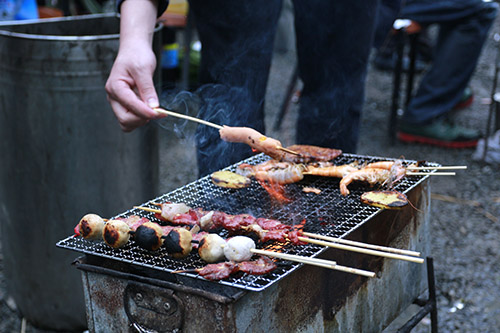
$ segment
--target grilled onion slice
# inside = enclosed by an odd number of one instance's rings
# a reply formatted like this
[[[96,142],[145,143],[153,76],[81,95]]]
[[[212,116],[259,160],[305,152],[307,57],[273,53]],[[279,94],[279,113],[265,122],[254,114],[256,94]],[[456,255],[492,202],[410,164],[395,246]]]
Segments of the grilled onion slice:
[[[382,190],[378,191],[372,191],[366,192],[361,195],[361,202],[373,206],[385,209],[399,209],[407,205],[408,201],[407,197],[402,193],[397,191],[389,190]]]
[[[250,183],[252,181],[248,178],[230,171],[225,170],[223,171],[219,171],[212,173],[211,177],[212,181],[215,185],[220,187],[238,189],[247,187]]]

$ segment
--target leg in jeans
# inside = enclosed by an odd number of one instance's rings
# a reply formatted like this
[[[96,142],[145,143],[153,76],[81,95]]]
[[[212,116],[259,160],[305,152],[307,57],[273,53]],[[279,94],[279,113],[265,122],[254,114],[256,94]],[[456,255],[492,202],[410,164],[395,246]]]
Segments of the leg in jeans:
[[[438,23],[440,27],[438,39],[436,46],[434,61],[430,69],[423,77],[416,94],[413,98],[404,116],[405,122],[420,124],[427,122],[448,112],[460,101],[464,90],[467,86],[477,64],[481,50],[497,11],[497,3],[487,3],[477,0],[436,1],[419,1],[409,1],[407,7],[403,8],[403,14],[405,18],[413,19],[423,24]]]
[[[263,108],[267,82],[272,56],[274,36],[281,9],[281,0],[226,1],[222,0],[190,0],[190,8],[193,13],[202,46],[202,53],[199,95],[202,101],[198,117],[221,125],[240,126],[248,126],[265,133]],[[250,156],[252,153],[248,145],[223,142],[219,136],[218,130],[210,127],[199,126],[196,133],[199,176],[203,176],[213,171],[220,169]]]
[[[372,43],[373,28],[377,10],[378,0],[338,0],[334,1],[314,0],[294,0],[294,6],[299,68],[299,74],[304,84],[302,92],[297,127],[297,144],[308,144],[341,149],[346,152],[355,152],[358,140],[360,119],[364,97],[364,88],[368,59]]]

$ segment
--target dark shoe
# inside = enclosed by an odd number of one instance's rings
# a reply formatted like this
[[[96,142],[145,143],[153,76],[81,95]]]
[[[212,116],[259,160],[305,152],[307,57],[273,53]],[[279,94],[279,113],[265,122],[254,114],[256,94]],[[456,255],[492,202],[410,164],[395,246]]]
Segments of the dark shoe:
[[[467,87],[464,91],[461,99],[453,108],[453,110],[458,110],[463,109],[471,105],[474,99],[474,95],[470,87]]]
[[[398,134],[398,139],[403,142],[412,143],[420,143],[438,146],[448,148],[473,148],[477,146],[478,140],[481,136],[480,133],[474,130],[458,126],[443,118],[439,118],[430,123],[422,125],[401,122]]]

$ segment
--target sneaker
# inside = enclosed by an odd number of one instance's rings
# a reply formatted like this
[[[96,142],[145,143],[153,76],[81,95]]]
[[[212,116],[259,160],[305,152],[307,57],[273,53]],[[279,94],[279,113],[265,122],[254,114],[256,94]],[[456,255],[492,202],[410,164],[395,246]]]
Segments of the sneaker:
[[[463,109],[471,105],[474,99],[474,95],[470,87],[466,87],[464,91],[462,96],[460,100],[453,108],[453,110],[458,110]]]
[[[401,122],[398,134],[398,139],[403,142],[410,143],[420,143],[449,148],[473,148],[477,146],[478,140],[481,136],[479,132],[474,130],[462,127],[451,123],[448,119],[442,118],[438,118],[430,123],[421,125]]]

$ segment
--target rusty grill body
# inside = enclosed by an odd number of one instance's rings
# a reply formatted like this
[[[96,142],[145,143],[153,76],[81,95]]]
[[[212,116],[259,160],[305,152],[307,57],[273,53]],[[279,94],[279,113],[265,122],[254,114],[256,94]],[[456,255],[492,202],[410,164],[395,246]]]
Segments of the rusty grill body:
[[[142,250],[132,241],[123,248],[113,249],[100,242],[93,242],[71,236],[58,242],[57,246],[86,254],[76,263],[83,273],[90,331],[97,331],[113,325],[130,327],[131,331],[147,328],[156,331],[190,331],[200,327],[219,331],[250,331],[255,330],[284,331],[364,329],[376,331],[388,324],[402,309],[410,304],[424,289],[425,275],[423,265],[345,252],[311,244],[299,246],[288,244],[279,249],[283,252],[304,256],[331,259],[342,265],[374,271],[378,276],[371,279],[285,261],[278,261],[278,269],[263,276],[239,274],[217,282],[207,281],[193,273],[170,274],[176,270],[186,270],[203,267],[204,263],[195,252],[184,259],[172,259],[163,249],[153,252]],[[290,225],[299,224],[305,219],[304,231],[376,244],[417,250],[425,254],[428,250],[428,217],[430,194],[427,177],[409,175],[395,185],[395,190],[405,193],[416,208],[409,207],[396,211],[389,211],[362,204],[359,195],[367,190],[366,184],[352,183],[349,187],[351,194],[344,198],[339,191],[339,179],[307,176],[303,181],[286,186],[290,204],[279,205],[271,200],[268,193],[254,181],[249,188],[236,190],[216,187],[208,176],[143,204],[150,207],[165,201],[185,203],[189,206],[235,214],[247,213],[257,217],[273,218]],[[344,154],[335,159],[336,164],[375,162],[388,159],[376,157]],[[118,216],[140,215],[155,221],[153,214],[132,208]],[[268,160],[266,156],[260,154],[241,162],[255,164]],[[389,303],[378,309],[372,308],[384,298],[384,291],[390,291]],[[321,189],[321,194],[305,193],[301,190],[307,185]],[[271,249],[274,244],[264,244],[264,249]],[[234,172],[237,164],[226,168]],[[147,301],[143,298],[149,294],[151,298]],[[366,311],[359,312],[360,305]]]

